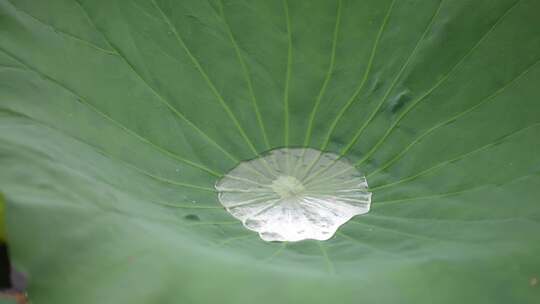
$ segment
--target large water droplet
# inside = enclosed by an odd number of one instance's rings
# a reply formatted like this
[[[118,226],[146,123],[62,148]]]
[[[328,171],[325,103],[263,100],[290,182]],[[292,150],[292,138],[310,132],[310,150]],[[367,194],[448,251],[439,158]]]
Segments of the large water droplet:
[[[233,169],[216,183],[219,200],[231,215],[240,220],[246,228],[257,232],[264,241],[298,241],[306,239],[326,240],[332,237],[340,226],[356,215],[368,213],[371,202],[371,194],[368,190],[366,178],[349,162],[332,153],[325,153],[312,149],[294,149],[284,148],[271,151],[259,158],[243,162]]]

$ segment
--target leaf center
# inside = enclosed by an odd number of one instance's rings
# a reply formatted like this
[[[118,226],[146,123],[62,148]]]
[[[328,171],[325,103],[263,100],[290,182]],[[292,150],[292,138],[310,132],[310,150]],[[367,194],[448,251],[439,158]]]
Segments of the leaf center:
[[[303,195],[305,188],[301,182],[296,178],[292,176],[287,176],[281,175],[276,179],[272,182],[271,187],[274,192],[284,199],[296,197]]]

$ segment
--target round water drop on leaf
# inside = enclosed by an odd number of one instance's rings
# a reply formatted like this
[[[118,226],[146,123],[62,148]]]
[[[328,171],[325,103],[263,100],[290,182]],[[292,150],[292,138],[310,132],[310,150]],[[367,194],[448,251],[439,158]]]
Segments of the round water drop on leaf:
[[[294,149],[285,148],[271,151],[262,157],[241,163],[216,183],[219,200],[231,215],[240,220],[246,228],[257,232],[264,241],[298,241],[306,239],[325,240],[331,238],[339,227],[356,215],[368,213],[371,202],[371,193],[367,191],[368,186],[366,179],[352,164],[335,154],[322,152],[312,149]]]

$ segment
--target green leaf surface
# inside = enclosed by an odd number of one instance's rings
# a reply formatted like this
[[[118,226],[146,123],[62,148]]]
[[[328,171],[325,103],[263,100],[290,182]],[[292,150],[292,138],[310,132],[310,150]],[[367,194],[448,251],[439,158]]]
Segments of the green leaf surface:
[[[29,296],[32,303],[235,303],[540,303],[540,235],[540,2],[536,0],[285,0],[281,1],[247,0],[86,0],[0,0],[0,190],[6,197],[11,254],[17,268],[29,276]],[[331,240],[323,242],[265,243],[221,208],[213,188],[215,181],[240,161],[251,159],[268,149],[307,146],[344,155],[366,173],[373,196],[372,211],[345,224]]]
[[[2,298],[0,298],[0,304],[17,304],[16,300],[12,299]]]

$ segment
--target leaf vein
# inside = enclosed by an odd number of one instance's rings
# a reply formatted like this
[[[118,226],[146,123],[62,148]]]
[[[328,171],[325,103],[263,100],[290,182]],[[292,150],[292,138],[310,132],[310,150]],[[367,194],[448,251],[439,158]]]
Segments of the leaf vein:
[[[378,169],[368,174],[367,177],[369,177],[379,173],[389,167],[398,160],[404,155],[414,146],[418,143],[424,138],[429,135],[436,130],[454,121],[455,121],[471,112],[490,101],[500,94],[518,80],[525,75],[537,65],[540,61],[539,59],[528,67],[516,77],[488,96],[473,106],[456,114],[448,119],[437,124],[423,133],[415,139],[404,149],[392,159]]]
[[[424,31],[418,40],[414,48],[398,72],[388,89],[385,93],[381,100],[365,122],[361,127],[355,134],[350,142],[344,147],[340,153],[342,155],[346,155],[352,147],[353,147],[360,136],[376,115],[388,97],[404,71],[416,54],[421,44],[424,40],[432,26],[441,9],[444,0],[440,0],[437,8],[430,20]]]
[[[336,18],[332,41],[332,46],[330,60],[327,72],[323,81],[323,83],[316,98],[313,109],[310,113],[307,130],[304,141],[304,146],[308,146],[310,142],[313,127],[316,114],[320,105],[320,103],[326,91],[327,86],[330,80],[334,70],[335,64],[335,57],[337,46],[337,41],[339,33],[340,24],[342,8],[342,0],[338,0]]]
[[[367,160],[380,147],[403,118],[414,108],[423,100],[428,96],[443,83],[447,80],[452,73],[470,56],[485,39],[502,21],[512,10],[522,0],[518,0],[504,13],[500,16],[490,29],[482,35],[482,36],[475,44],[450,70],[432,87],[424,94],[419,98],[411,103],[409,107],[404,111],[398,117],[391,126],[379,140],[366,154],[363,158],[359,160],[356,164],[358,166]]]
[[[172,22],[162,9],[154,0],[151,1],[161,15],[164,21],[172,31],[174,34],[176,39],[184,50],[190,59],[209,87],[212,92],[216,97],[218,101],[225,111],[239,132],[241,136],[251,149],[255,156],[258,156],[259,154],[257,150],[249,138],[236,117],[224,99],[200,64],[191,51],[187,46],[184,40],[179,33],[176,27],[172,23]]]
[[[119,55],[124,61],[127,65],[134,73],[151,91],[160,101],[176,115],[182,120],[184,121],[192,128],[205,138],[208,142],[214,146],[230,159],[235,162],[239,162],[239,159],[234,156],[226,150],[207,134],[203,131],[196,125],[185,117],[186,116],[182,113],[168,101],[149,84],[147,80],[143,77],[122,52],[120,52],[118,47],[116,47],[104,32],[95,24],[93,20],[87,12],[83,5],[78,2],[81,0],[76,0],[76,1],[88,20],[92,23],[93,27],[100,33],[111,47],[116,50]]]
[[[267,149],[270,149],[270,145],[266,130],[253,86],[251,77],[244,59],[240,48],[225,15],[223,4],[223,0],[219,0],[220,12],[221,17],[224,23],[238,59],[242,68],[246,81],[252,102],[258,123],[262,133],[263,139]]]

